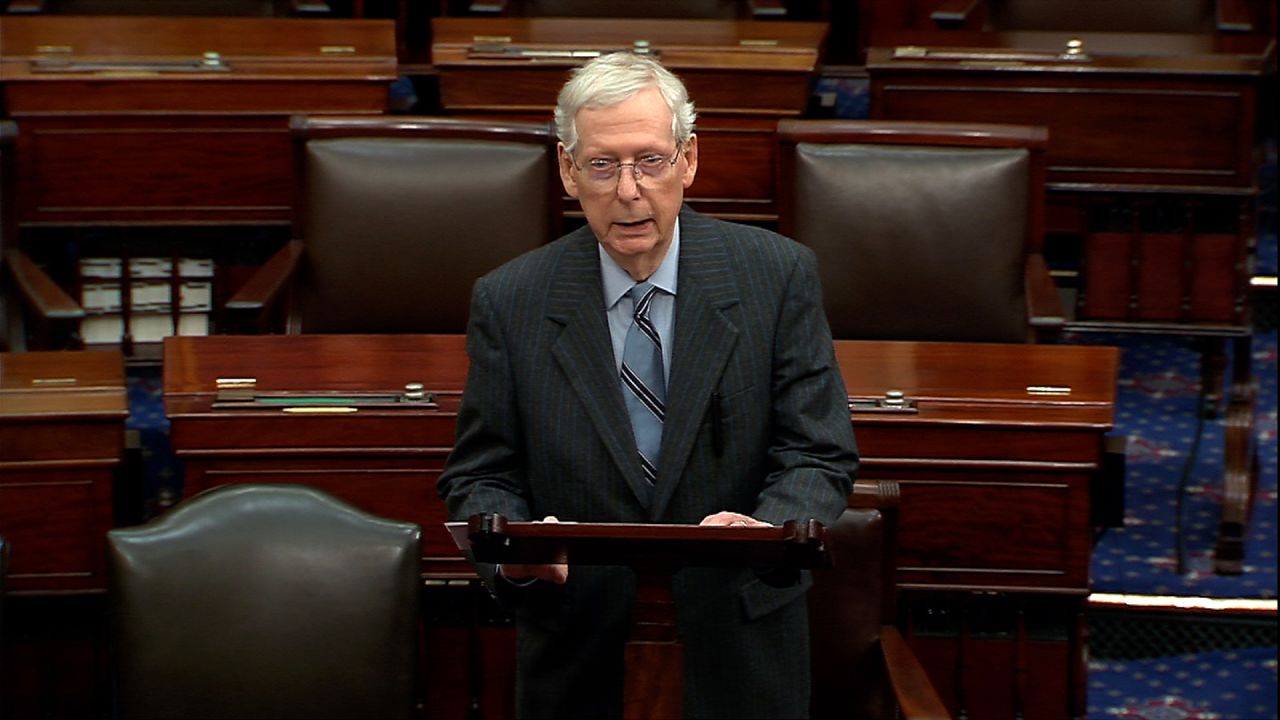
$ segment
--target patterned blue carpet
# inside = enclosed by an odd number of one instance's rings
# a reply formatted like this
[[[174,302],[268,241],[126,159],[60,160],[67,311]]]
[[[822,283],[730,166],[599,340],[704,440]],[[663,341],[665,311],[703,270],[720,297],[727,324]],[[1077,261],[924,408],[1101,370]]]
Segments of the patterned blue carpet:
[[[1184,339],[1169,337],[1085,337],[1072,339],[1122,347],[1116,431],[1127,436],[1126,511],[1124,527],[1107,530],[1094,549],[1092,574],[1094,592],[1227,598],[1277,598],[1276,558],[1276,333],[1256,334],[1253,340],[1254,377],[1259,385],[1256,424],[1262,470],[1246,544],[1246,571],[1237,577],[1214,575],[1212,552],[1221,513],[1224,431],[1222,418],[1205,421],[1195,465],[1187,485],[1183,513],[1186,573],[1177,575],[1175,557],[1175,521],[1178,483],[1194,441],[1199,397],[1199,355]]]
[[[1259,384],[1256,430],[1262,469],[1246,541],[1245,572],[1237,577],[1213,574],[1212,553],[1220,515],[1223,432],[1222,419],[1206,421],[1184,500],[1183,519],[1185,573],[1176,574],[1175,521],[1178,483],[1194,440],[1198,402],[1198,355],[1186,340],[1168,337],[1083,336],[1070,341],[1117,345],[1123,349],[1116,431],[1127,436],[1125,526],[1107,530],[1095,547],[1092,571],[1093,591],[1109,593],[1263,599],[1277,598],[1276,332],[1255,335],[1253,342],[1254,377]],[[1277,666],[1275,645],[1131,660],[1091,660],[1089,667],[1088,717],[1145,720],[1258,720],[1277,717]]]
[[[1092,719],[1173,720],[1263,720],[1276,717],[1276,652],[1274,646],[1190,654],[1173,657],[1127,661],[1091,662],[1089,668],[1088,717]]]

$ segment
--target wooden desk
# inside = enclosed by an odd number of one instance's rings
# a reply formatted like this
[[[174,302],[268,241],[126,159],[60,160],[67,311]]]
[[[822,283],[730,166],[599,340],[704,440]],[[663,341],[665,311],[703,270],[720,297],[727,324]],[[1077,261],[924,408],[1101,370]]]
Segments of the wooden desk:
[[[1215,570],[1231,575],[1242,572],[1244,537],[1256,482],[1251,344],[1252,320],[1250,289],[1255,244],[1257,124],[1263,78],[1274,73],[1275,38],[1262,33],[1240,35],[1026,31],[988,32],[951,31],[885,33],[868,53],[872,116],[879,119],[997,122],[1043,125],[1049,129],[1047,257],[1056,264],[1067,302],[1069,330],[1179,334],[1201,337],[1206,412],[1224,411],[1227,420],[1223,510],[1215,553]],[[1234,357],[1230,388],[1223,388],[1228,341]],[[1068,52],[1068,40],[1080,40],[1079,53]]]
[[[387,85],[397,77],[394,21],[255,18],[5,16],[0,28],[0,91],[7,114],[19,123],[17,210],[22,225],[177,223],[288,223],[293,192],[288,117],[295,113],[381,113],[387,108]]]
[[[1109,347],[836,341],[837,356],[851,399],[874,401],[894,389],[915,405],[913,410],[854,409],[852,415],[862,459],[860,479],[896,479],[902,489],[898,582],[903,588],[1009,590],[1015,588],[1087,594],[1092,535],[1089,531],[1090,482],[1101,471],[1105,454],[1104,436],[1113,426],[1119,351]]]
[[[29,352],[0,354],[0,532],[12,546],[9,588],[14,594],[80,593],[105,591],[105,533],[113,524],[112,494],[114,475],[124,458],[124,423],[128,413],[122,354],[115,352]]]
[[[632,48],[642,42],[685,82],[698,112],[697,132],[701,151],[698,178],[685,197],[695,208],[721,217],[752,220],[777,220],[773,191],[773,130],[779,118],[800,116],[806,108],[828,28],[825,23],[692,20],[547,18],[441,18],[432,19],[432,64],[439,75],[442,106],[448,113],[550,122],[558,92],[572,68],[601,52]]]
[[[1086,708],[1084,615],[1093,537],[1090,509],[1096,482],[1123,483],[1123,477],[1104,477],[1105,435],[1113,426],[1119,352],[1112,347],[837,341],[835,352],[854,404],[884,399],[889,391],[899,391],[915,410],[854,409],[852,415],[862,459],[861,480],[893,479],[901,486],[897,561],[902,612],[909,641],[950,710],[958,717],[1007,718],[1083,718]]]
[[[424,576],[434,579],[475,576],[444,529],[445,508],[436,495],[435,484],[453,442],[457,408],[466,376],[467,362],[461,336],[360,336],[302,335],[298,336],[241,336],[169,337],[164,342],[164,403],[171,425],[172,448],[185,465],[184,496],[221,484],[248,482],[297,482],[319,487],[379,515],[419,523],[423,528]],[[422,382],[438,404],[387,409],[359,407],[355,412],[309,412],[307,407],[215,408],[217,378],[254,378],[260,392],[396,393],[412,382]]]
[[[951,707],[1011,716],[1016,706],[1028,718],[1080,715],[1084,707],[1083,613],[1092,540],[1090,517],[1091,485],[1102,472],[1105,433],[1112,428],[1118,355],[1116,349],[1095,347],[840,341],[836,352],[852,399],[871,400],[897,389],[917,405],[915,412],[853,411],[865,479],[895,479],[902,485],[898,565],[909,613],[942,613],[958,620],[953,630],[918,627],[911,640]],[[301,336],[176,337],[166,340],[164,391],[174,450],[186,464],[186,494],[227,482],[303,482],[321,487],[377,513],[421,523],[424,529],[424,577],[437,580],[472,576],[441,526],[445,514],[434,485],[453,439],[453,425],[467,366],[462,336]],[[439,408],[293,414],[273,408],[214,409],[215,380],[252,376],[259,391],[395,391],[416,380],[438,394]],[[1046,640],[1036,634],[1035,621],[997,644],[969,641],[970,619],[961,624],[954,606],[974,597],[1012,598],[1019,619],[1029,616],[1059,627],[1061,636]],[[1014,671],[1015,639],[1027,654],[1016,656],[1030,672]],[[995,686],[994,700],[978,690]]]
[[[906,588],[1007,590],[1024,588],[1073,593],[1088,592],[1090,481],[1102,470],[1105,435],[1112,427],[1119,352],[1110,347],[837,341],[837,355],[852,399],[870,401],[896,389],[916,404],[914,412],[854,409],[852,415],[866,479],[896,479],[903,488],[899,579]],[[382,515],[423,523],[431,566],[459,555],[439,525],[445,514],[434,493],[434,481],[452,444],[455,419],[468,364],[461,335],[303,335],[174,337],[165,340],[164,395],[174,450],[186,465],[186,495],[225,482],[292,481],[316,484]],[[255,378],[258,392],[396,392],[412,381],[436,394],[438,406],[309,411],[304,405],[216,408],[217,378]]]

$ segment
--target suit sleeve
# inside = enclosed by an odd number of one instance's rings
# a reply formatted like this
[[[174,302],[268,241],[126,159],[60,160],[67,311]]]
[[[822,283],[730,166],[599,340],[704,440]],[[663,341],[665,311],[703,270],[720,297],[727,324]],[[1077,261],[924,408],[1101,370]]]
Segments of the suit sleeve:
[[[848,408],[847,394],[835,357],[831,333],[825,315],[815,257],[810,249],[795,244],[798,254],[782,295],[773,348],[772,405],[772,433],[769,450],[770,470],[754,516],[776,524],[791,519],[815,518],[826,524],[833,524],[847,504],[859,461]]]
[[[467,337],[469,370],[457,422],[455,445],[437,484],[437,492],[445,502],[450,520],[465,520],[475,513],[498,513],[513,521],[530,520],[524,471],[524,454],[508,352],[486,283],[482,278],[473,291]],[[494,565],[477,564],[477,572],[493,585]]]

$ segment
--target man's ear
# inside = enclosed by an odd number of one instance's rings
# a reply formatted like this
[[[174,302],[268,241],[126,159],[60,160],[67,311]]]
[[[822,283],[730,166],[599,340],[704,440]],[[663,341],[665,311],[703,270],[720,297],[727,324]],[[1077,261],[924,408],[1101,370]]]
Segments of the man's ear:
[[[698,160],[698,153],[697,138],[696,134],[691,134],[682,151],[685,156],[687,163],[682,179],[683,187],[687,189],[692,185],[696,175]]]
[[[567,195],[575,199],[579,197],[579,193],[575,175],[573,171],[572,161],[568,151],[563,143],[557,143],[557,154],[559,171],[563,186]]]

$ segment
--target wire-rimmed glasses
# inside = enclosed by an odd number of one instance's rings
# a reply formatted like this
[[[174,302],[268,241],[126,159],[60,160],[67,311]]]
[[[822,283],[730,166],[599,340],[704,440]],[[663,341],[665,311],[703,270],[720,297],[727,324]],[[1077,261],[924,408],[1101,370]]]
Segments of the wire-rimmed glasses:
[[[599,157],[588,160],[584,166],[580,166],[570,154],[569,160],[582,175],[589,185],[598,190],[613,190],[620,180],[622,167],[631,168],[635,182],[640,186],[650,188],[657,187],[669,176],[671,169],[678,160],[682,147],[678,144],[673,153],[669,156],[658,153],[646,153],[632,161],[626,162],[614,159]]]

